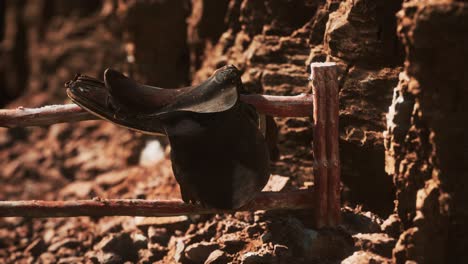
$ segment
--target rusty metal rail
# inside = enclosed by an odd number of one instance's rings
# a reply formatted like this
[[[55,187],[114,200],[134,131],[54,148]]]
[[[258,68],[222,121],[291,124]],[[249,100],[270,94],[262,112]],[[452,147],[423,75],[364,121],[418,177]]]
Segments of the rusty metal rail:
[[[242,95],[241,100],[255,106],[259,112],[279,117],[313,117],[314,129],[314,139],[312,155],[314,155],[314,190],[273,193],[269,192],[261,193],[255,200],[236,211],[268,210],[281,209],[314,209],[315,223],[317,227],[334,226],[340,222],[340,168],[338,138],[338,112],[339,108],[338,93],[338,83],[335,63],[311,63],[311,80],[310,87],[313,95],[305,94],[294,96]],[[0,201],[0,216],[56,217],[121,215],[146,216],[163,216],[189,214],[222,213],[227,211],[209,209],[172,200],[144,200],[96,199],[77,201]],[[75,104],[47,106],[40,108],[21,108],[6,110],[0,110],[0,127],[17,127],[50,125],[56,123],[92,120],[97,119]]]

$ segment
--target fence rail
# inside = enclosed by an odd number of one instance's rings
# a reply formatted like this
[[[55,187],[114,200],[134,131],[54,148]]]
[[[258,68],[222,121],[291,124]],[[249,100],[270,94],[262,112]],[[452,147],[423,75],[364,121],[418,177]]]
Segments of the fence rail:
[[[314,158],[314,189],[288,192],[265,192],[260,194],[253,201],[236,211],[268,210],[283,209],[314,209],[315,224],[317,227],[334,226],[340,222],[340,168],[338,138],[338,112],[339,108],[338,93],[338,83],[335,63],[311,63],[311,86],[312,94],[303,94],[295,96],[242,95],[241,100],[255,106],[259,112],[279,117],[312,117],[314,125],[314,141],[311,153]],[[163,216],[191,214],[222,213],[226,211],[204,208],[199,206],[187,204],[177,200],[102,199],[93,200],[63,201],[0,201],[0,217],[13,216],[36,217],[108,216],[123,215],[142,216]],[[0,126],[9,128],[18,127],[51,125],[57,123],[93,120],[97,118],[74,104],[54,105],[37,108],[21,108],[0,110]]]
[[[197,205],[188,204],[178,200],[153,200],[131,199],[100,199],[68,201],[38,201],[34,200],[24,201],[0,201],[0,217],[10,217],[14,216],[33,217],[64,217],[87,216],[168,216],[199,214],[209,214],[226,213],[237,211],[271,210],[290,209],[312,209],[313,192],[306,190],[300,190],[288,192],[263,192],[252,201],[240,208],[235,210],[222,210],[202,207]]]

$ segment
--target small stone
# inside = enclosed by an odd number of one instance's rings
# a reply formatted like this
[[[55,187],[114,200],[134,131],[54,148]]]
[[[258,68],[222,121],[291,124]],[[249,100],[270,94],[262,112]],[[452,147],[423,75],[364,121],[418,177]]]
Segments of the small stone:
[[[122,263],[124,262],[121,256],[113,252],[105,252],[99,251],[97,255],[96,254],[97,259],[100,264],[117,264]]]
[[[45,243],[49,243],[53,240],[52,239],[55,235],[55,230],[53,229],[48,229],[44,231],[44,233],[42,237]]]
[[[284,245],[276,244],[275,246],[274,244],[274,249],[273,251],[274,255],[279,256],[287,256],[289,253],[289,249],[288,247]]]
[[[10,263],[34,263],[34,258],[31,256],[25,256],[19,255],[19,256],[14,258],[14,260],[15,261]],[[13,260],[13,259],[9,259],[12,260]]]
[[[148,229],[148,237],[150,242],[153,243],[157,243],[165,245],[167,245],[168,242],[170,237],[169,238],[168,232],[166,228],[159,228],[152,226],[151,225]]]
[[[382,230],[390,236],[394,238],[398,238],[402,231],[403,230],[401,221],[397,214],[392,214],[383,222],[381,226]]]
[[[148,245],[148,249],[150,250],[153,255],[154,258],[158,260],[163,259],[167,254],[169,250],[168,249],[168,248],[162,246],[156,243],[157,244],[150,244]]]
[[[234,215],[235,218],[241,221],[248,223],[253,223],[254,221],[254,213],[252,212],[236,212]]]
[[[136,233],[132,233],[131,236],[133,242],[133,246],[138,250],[140,249],[147,248],[148,240],[148,238],[142,234]]]
[[[124,171],[117,173],[113,172],[107,173],[102,174],[97,177],[94,182],[96,183],[105,189],[110,188],[108,187],[114,186],[122,182],[128,177],[128,173],[125,171]]]
[[[162,259],[162,257],[156,256],[151,250],[147,249],[142,249],[138,251],[138,256],[139,262],[137,263],[146,264],[150,264]]]
[[[68,257],[64,258],[60,258],[58,262],[57,263],[57,264],[61,264],[76,263],[83,263],[83,258],[81,257]]]
[[[273,263],[274,261],[274,259],[272,255],[268,253],[250,252],[246,252],[242,257],[242,263],[245,264],[249,264],[268,263]]]
[[[176,263],[182,262],[183,259],[185,259],[185,255],[183,254],[185,247],[185,245],[182,239],[177,239],[175,243],[175,248],[174,259]],[[169,244],[172,244],[170,241]],[[173,240],[171,239],[171,241],[175,241]]]
[[[212,242],[199,242],[201,243],[196,243],[191,245],[186,248],[185,252],[185,256],[190,260],[197,262],[203,262],[207,259],[210,254],[210,253],[219,248],[219,244]]]
[[[55,263],[57,262],[56,258],[53,253],[49,252],[45,252],[41,254],[37,260],[37,262],[47,264],[51,263]]]
[[[110,233],[116,233],[122,231],[123,228],[122,223],[122,219],[118,217],[104,217],[100,219],[99,224],[97,227],[96,234],[99,236],[104,236],[109,234]]]
[[[258,223],[259,222],[263,220],[261,219],[263,219],[265,215],[265,211],[263,210],[257,210],[254,214],[254,222]]]
[[[231,248],[235,247],[240,248],[242,248],[247,242],[244,241],[238,238],[231,237],[229,238],[225,238],[224,242],[223,240],[225,246]]]
[[[121,255],[130,255],[129,251],[134,249],[133,248],[133,242],[129,234],[127,233],[121,233],[119,234],[111,234],[105,237],[98,243],[94,246],[95,251],[96,250],[101,250],[105,252],[112,252],[117,253]]]
[[[81,243],[77,240],[72,238],[66,238],[64,239],[54,243],[48,247],[48,251],[52,252],[56,252],[57,251],[61,248],[74,248],[78,247]]]
[[[91,250],[87,251],[84,255],[85,259],[87,262],[88,263],[98,263],[98,259],[97,256],[98,252]]]
[[[366,251],[370,251],[379,255],[390,258],[392,255],[392,251],[396,243],[395,239],[391,237],[384,233],[370,233],[364,234],[360,233],[353,236],[355,243],[355,247],[361,250]]]
[[[247,226],[247,224],[239,221],[229,221],[226,223],[224,223],[224,229],[223,233],[233,233],[239,231],[243,229]]]
[[[263,230],[260,225],[256,224],[251,224],[253,225],[249,225],[246,229],[245,227],[245,231],[249,234],[249,237],[253,237],[256,234],[258,234],[262,232]]]
[[[60,197],[72,197],[76,199],[89,199],[91,195],[92,197],[93,186],[93,182],[89,181],[76,181],[69,184],[62,189],[61,189],[60,193]]]
[[[172,216],[168,217],[135,217],[135,222],[138,227],[147,227],[151,226],[160,227],[164,227],[171,230],[174,230],[179,229],[177,230],[185,229],[190,223],[189,218],[186,216]]]
[[[391,260],[375,254],[370,252],[362,251],[357,251],[353,253],[353,254],[342,261],[341,264],[349,264],[362,263],[383,264],[389,264],[393,262]]]
[[[222,264],[230,262],[232,259],[232,258],[228,256],[226,252],[223,251],[218,249],[218,250],[213,251],[208,257],[204,263],[205,264]]]
[[[277,192],[282,190],[286,187],[290,180],[290,178],[288,177],[277,175],[271,175],[269,180],[265,187],[264,187],[262,191],[264,191]]]
[[[36,239],[28,245],[24,251],[26,252],[24,253],[30,253],[31,255],[35,257],[39,256],[42,252],[46,251],[47,247],[42,238],[37,238],[39,239]]]
[[[360,210],[356,210],[348,207],[342,208],[342,214],[343,222],[345,225],[347,230],[352,233],[376,233],[381,232],[381,228],[380,224],[382,223],[379,217],[369,212],[361,212]]]
[[[60,247],[55,253],[55,256],[59,259],[65,258],[69,257],[74,256],[77,254],[78,249],[73,249],[64,247]]]
[[[238,233],[232,233],[228,234],[225,234],[218,239],[217,240],[218,243],[220,243],[224,244],[224,250],[228,252],[229,253],[237,252],[243,249],[246,243],[246,242],[241,239],[240,238],[240,234]]]
[[[305,189],[308,189],[314,186],[314,182],[308,181],[304,182],[304,185],[303,185]]]

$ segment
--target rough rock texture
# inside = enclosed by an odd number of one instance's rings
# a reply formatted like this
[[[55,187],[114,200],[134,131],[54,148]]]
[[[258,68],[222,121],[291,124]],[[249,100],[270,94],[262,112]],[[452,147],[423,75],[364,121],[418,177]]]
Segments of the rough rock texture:
[[[388,126],[386,143],[387,153],[387,171],[393,176],[397,191],[397,199],[396,210],[406,230],[401,234],[393,253],[394,262],[401,263],[410,260],[420,263],[454,263],[468,257],[468,229],[466,223],[468,219],[468,189],[466,144],[468,78],[466,74],[468,68],[466,63],[468,39],[468,4],[464,1],[407,1],[398,16],[398,31],[407,52],[405,72],[400,75],[400,83],[395,89],[393,102],[388,117]]]
[[[390,258],[392,255],[392,250],[395,245],[395,239],[388,236],[388,235],[381,233],[376,233],[366,234],[360,233],[353,236],[355,242],[355,246],[361,250],[370,251],[376,254]]]
[[[345,259],[340,263],[345,264],[351,264],[362,263],[383,264],[389,264],[393,262],[389,259],[369,252],[363,251],[356,251],[352,255]]]
[[[215,44],[205,44],[204,62],[193,78],[195,83],[202,81],[216,68],[227,63],[237,64],[244,72],[242,79],[251,91],[272,94],[292,95],[307,91],[308,64],[313,61],[337,61],[340,67],[340,100],[341,108],[340,117],[341,147],[343,170],[343,180],[351,189],[348,200],[362,203],[382,214],[389,214],[393,206],[393,194],[391,178],[386,175],[384,169],[384,152],[382,132],[385,128],[385,114],[391,99],[392,89],[397,83],[403,56],[402,51],[396,36],[396,23],[394,16],[401,6],[401,1],[361,1],[230,1],[227,13],[226,30]],[[311,123],[306,119],[300,122],[289,119],[277,119],[283,132],[280,142],[281,151],[282,157],[276,168],[281,172],[300,181],[311,180],[307,175],[298,175],[296,169],[285,173],[282,163],[301,160],[308,161],[302,165],[310,164],[311,155],[307,153],[311,142]],[[199,24],[191,23],[188,28],[196,28]],[[189,36],[189,41],[193,42],[194,37]]]
[[[335,12],[331,13],[326,28],[324,42],[324,51],[328,56],[328,60],[337,61],[341,67],[342,71],[340,95],[340,106],[341,158],[343,166],[343,180],[352,190],[351,199],[359,201],[365,201],[366,205],[379,213],[388,213],[392,203],[393,198],[390,178],[385,173],[383,169],[384,165],[382,158],[384,156],[383,139],[381,131],[385,129],[385,118],[386,106],[390,100],[392,87],[396,84],[398,74],[400,70],[397,66],[401,63],[403,57],[395,34],[396,24],[392,18],[399,9],[402,1],[382,1],[360,0],[358,1],[343,1]]]

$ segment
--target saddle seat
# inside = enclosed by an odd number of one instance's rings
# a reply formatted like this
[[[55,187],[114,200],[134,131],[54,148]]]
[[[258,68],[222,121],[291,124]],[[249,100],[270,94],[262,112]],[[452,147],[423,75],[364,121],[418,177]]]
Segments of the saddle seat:
[[[140,84],[117,71],[108,68],[104,73],[104,82],[92,77],[78,74],[75,79],[66,83],[67,93],[71,100],[92,113],[115,124],[148,134],[165,134],[160,121],[168,115],[175,115],[180,112],[207,113],[216,113],[225,111],[233,107],[239,99],[239,89],[243,88],[238,69],[232,65],[227,65],[215,71],[211,77],[199,85],[172,89],[158,87]]]
[[[126,107],[132,111],[136,111],[139,116],[154,117],[165,113],[177,111],[186,111],[200,113],[212,113],[225,111],[233,106],[237,102],[239,95],[237,88],[243,85],[240,79],[240,72],[233,65],[229,65],[217,70],[209,79],[199,85],[181,88],[169,89],[139,84],[120,73],[111,69],[107,69],[104,74],[104,82],[111,95],[112,103],[120,107]]]

